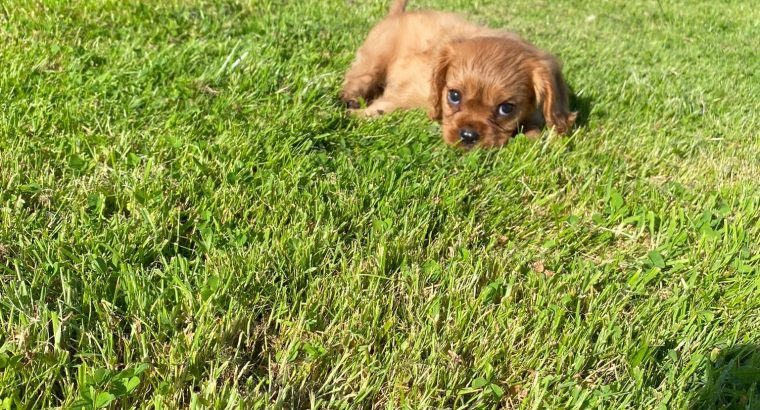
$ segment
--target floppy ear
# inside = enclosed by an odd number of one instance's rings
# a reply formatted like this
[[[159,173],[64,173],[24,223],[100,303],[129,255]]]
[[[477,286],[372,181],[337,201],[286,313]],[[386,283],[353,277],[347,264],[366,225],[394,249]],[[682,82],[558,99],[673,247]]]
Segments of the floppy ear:
[[[569,91],[561,72],[561,65],[553,56],[543,56],[534,69],[532,75],[534,91],[537,99],[537,104],[541,107],[544,119],[548,126],[554,127],[556,132],[560,134],[565,134],[569,132],[575,121],[577,113],[569,111]]]
[[[452,50],[450,45],[446,45],[438,52],[433,69],[430,86],[429,105],[430,106],[429,117],[434,120],[440,120],[442,117],[442,104],[443,92],[446,85],[446,77],[449,65],[451,60]]]

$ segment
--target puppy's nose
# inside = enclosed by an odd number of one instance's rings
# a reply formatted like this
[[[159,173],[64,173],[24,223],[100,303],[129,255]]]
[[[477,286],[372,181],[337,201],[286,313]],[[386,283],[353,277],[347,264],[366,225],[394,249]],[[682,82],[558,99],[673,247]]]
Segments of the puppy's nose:
[[[463,142],[467,144],[471,144],[475,143],[479,139],[479,135],[475,130],[468,128],[462,128],[459,132],[460,138]]]

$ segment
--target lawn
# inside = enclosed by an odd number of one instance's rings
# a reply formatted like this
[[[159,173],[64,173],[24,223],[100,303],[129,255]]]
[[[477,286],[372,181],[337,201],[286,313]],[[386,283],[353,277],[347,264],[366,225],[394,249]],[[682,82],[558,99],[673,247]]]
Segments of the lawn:
[[[388,0],[130,0],[7,0],[0,4],[0,409],[64,407],[245,408],[638,408],[760,408],[760,8],[752,1],[616,0],[412,1],[409,6],[461,11],[484,23],[513,30],[562,58],[580,121],[570,137],[545,134],[538,141],[519,136],[503,149],[463,152],[443,145],[439,128],[420,110],[369,120],[347,119],[338,100],[342,75],[371,25],[385,14]]]

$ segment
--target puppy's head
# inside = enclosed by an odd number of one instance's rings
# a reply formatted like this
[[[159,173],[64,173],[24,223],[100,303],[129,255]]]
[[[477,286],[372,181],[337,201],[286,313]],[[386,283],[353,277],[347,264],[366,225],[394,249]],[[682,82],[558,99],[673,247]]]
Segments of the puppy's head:
[[[526,132],[534,131],[547,124],[559,133],[567,133],[574,123],[576,114],[569,111],[568,90],[561,73],[560,65],[555,58],[519,39],[490,37],[482,37],[456,42],[448,45],[440,50],[433,72],[430,98],[431,118],[442,121],[444,140],[450,145],[495,147],[503,145],[522,129]]]

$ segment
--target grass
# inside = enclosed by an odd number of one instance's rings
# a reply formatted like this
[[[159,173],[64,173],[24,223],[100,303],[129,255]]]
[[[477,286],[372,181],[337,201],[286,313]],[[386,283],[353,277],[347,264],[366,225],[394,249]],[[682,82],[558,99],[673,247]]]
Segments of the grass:
[[[438,128],[420,110],[368,121],[345,118],[337,100],[342,74],[370,26],[384,14],[388,1],[144,0],[8,0],[0,8],[0,408],[64,407],[319,408],[758,408],[760,401],[760,62],[760,10],[751,0],[722,2],[591,0],[480,2],[419,0],[410,5],[460,11],[491,25],[513,29],[562,58],[581,118],[572,137],[518,138],[502,150],[463,153],[443,146]]]

